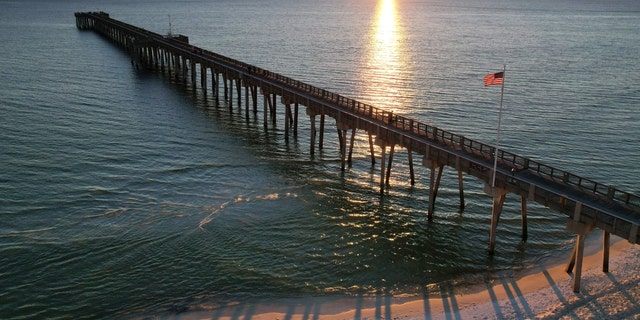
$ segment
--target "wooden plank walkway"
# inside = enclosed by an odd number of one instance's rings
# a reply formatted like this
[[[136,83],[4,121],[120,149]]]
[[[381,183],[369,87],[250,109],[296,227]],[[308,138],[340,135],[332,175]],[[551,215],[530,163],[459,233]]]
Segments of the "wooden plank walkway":
[[[608,265],[609,235],[614,234],[634,244],[639,244],[638,229],[640,222],[640,197],[636,195],[503,150],[498,150],[498,164],[495,187],[490,187],[493,170],[495,147],[340,95],[267,70],[235,60],[189,44],[187,37],[180,35],[161,35],[112,19],[104,12],[75,13],[77,27],[82,30],[94,30],[129,52],[136,67],[155,68],[184,81],[200,87],[205,93],[210,88],[217,99],[222,93],[230,106],[233,102],[233,87],[235,83],[238,104],[242,105],[242,92],[244,91],[246,113],[258,111],[258,87],[263,97],[264,127],[268,129],[269,119],[275,121],[278,96],[285,111],[285,131],[287,139],[291,132],[297,136],[298,108],[303,104],[311,122],[310,152],[313,156],[316,146],[322,149],[325,117],[328,116],[336,120],[343,171],[346,162],[350,162],[356,130],[364,131],[369,135],[371,158],[375,164],[374,143],[382,149],[379,192],[383,193],[388,183],[396,146],[407,149],[412,183],[414,182],[413,153],[422,156],[422,165],[430,168],[429,220],[433,215],[437,193],[443,168],[449,166],[457,171],[460,190],[460,207],[464,207],[462,173],[471,175],[485,182],[485,190],[493,199],[492,219],[489,238],[489,252],[493,255],[497,225],[506,193],[521,195],[523,241],[527,239],[526,202],[530,200],[567,215],[567,229],[577,234],[576,246],[567,269],[569,273],[576,264],[574,291],[578,291],[584,239],[587,233],[596,228],[604,230],[605,265]],[[320,117],[320,128],[316,128],[316,117]],[[347,141],[349,129],[351,133],[350,145]]]

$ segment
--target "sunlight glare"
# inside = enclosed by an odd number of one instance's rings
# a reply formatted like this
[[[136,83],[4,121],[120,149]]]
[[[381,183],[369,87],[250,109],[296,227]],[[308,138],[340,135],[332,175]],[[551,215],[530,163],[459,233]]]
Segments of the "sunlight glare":
[[[389,48],[394,45],[393,42],[397,41],[396,19],[395,4],[394,0],[382,0],[377,16],[375,39],[377,41],[380,48]]]
[[[405,83],[408,66],[404,53],[403,32],[397,9],[397,0],[379,0],[371,27],[367,48],[367,52],[364,57],[363,66],[360,71],[360,90],[365,101],[375,106],[392,111],[402,109],[407,95]]]

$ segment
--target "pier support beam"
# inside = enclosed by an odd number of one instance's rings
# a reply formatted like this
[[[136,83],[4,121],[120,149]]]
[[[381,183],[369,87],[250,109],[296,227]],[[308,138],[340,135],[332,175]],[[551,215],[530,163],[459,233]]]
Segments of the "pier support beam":
[[[201,87],[204,94],[206,97],[207,87],[207,69],[208,69],[205,65],[201,63],[200,65]]]
[[[375,166],[375,160],[374,145],[372,135],[371,133],[368,133],[369,142],[370,150],[370,154],[372,167]]]
[[[293,121],[292,117],[291,104],[291,103],[283,101],[285,105],[285,140],[288,141],[289,137],[290,128]]]
[[[322,150],[323,148],[324,136],[324,132],[325,116],[326,115],[322,114],[320,116],[319,143],[319,150]]]
[[[236,89],[238,108],[240,109],[242,105],[242,82],[241,78],[237,78],[235,79],[236,85]]]
[[[585,239],[588,233],[594,229],[594,226],[585,224],[571,218],[567,219],[567,230],[577,234],[577,239],[570,259],[566,269],[566,273],[571,273],[575,267],[573,290],[576,294],[580,292],[580,285]],[[606,264],[608,270],[608,242],[607,245],[607,261],[603,265],[603,269]]]
[[[271,97],[270,106],[271,118],[274,125],[274,128],[276,123],[277,107],[277,94],[275,93],[273,93]]]
[[[503,206],[506,196],[507,190],[502,188],[485,185],[485,192],[492,196],[493,199],[492,204],[492,215],[490,233],[489,246],[488,251],[490,255],[493,255],[495,251],[495,243],[497,228],[499,221],[500,216],[502,212]]]
[[[224,100],[226,101],[228,98],[229,90],[227,80],[228,80],[227,77],[226,73],[222,73],[222,79],[224,90]]]
[[[268,93],[265,93],[263,90],[263,125],[266,130],[268,126]],[[312,116],[312,123],[314,122],[314,118]],[[314,129],[316,128],[312,128],[312,132],[314,132]]]
[[[212,89],[212,93],[215,98],[216,101],[218,101],[219,95],[219,88],[218,90],[219,82],[219,74],[217,73],[216,72],[215,68],[210,69],[212,70],[212,74],[211,77],[212,79],[211,83]]]
[[[435,210],[435,202],[440,183],[443,170],[444,167],[436,161],[432,160],[425,156],[422,161],[422,165],[430,168],[431,174],[430,173],[429,194],[428,219],[430,222],[433,218],[433,214]],[[436,169],[439,170],[436,175]]]
[[[248,120],[249,114],[249,103],[250,105],[249,97],[250,85],[249,87],[245,79],[245,81],[243,81],[243,83],[245,95],[245,115]]]
[[[352,132],[350,141],[350,145],[348,157],[347,161],[350,167],[352,164],[352,157],[355,140],[356,130],[357,130],[356,128],[352,128]]]
[[[344,171],[347,162],[350,166],[352,162],[352,154],[354,143],[355,138],[356,128],[352,128],[347,124],[341,123],[336,121],[336,125],[338,129],[338,134],[340,150],[341,162],[341,170]],[[347,132],[351,129],[351,137],[349,146],[347,146]]]
[[[464,210],[465,206],[464,194],[463,185],[463,180],[462,171],[458,171],[459,192],[459,199],[460,197],[459,209],[461,213]]]
[[[609,272],[609,263],[610,243],[610,233],[607,231],[603,231],[603,266],[602,271],[605,273]]]
[[[389,186],[389,182],[393,160],[394,155],[395,151],[395,144],[391,144],[389,156],[389,162],[387,166],[386,173],[385,185],[388,186]]]
[[[460,157],[456,157],[456,169],[458,173],[459,194],[460,199],[459,210],[462,213],[464,209],[465,205],[464,195],[463,184],[462,167],[461,169]]]
[[[340,125],[338,125],[338,132],[339,146],[339,150],[341,162],[341,171],[345,171],[346,155],[346,148],[347,129],[342,129]]]
[[[312,110],[309,108],[307,108],[306,112],[308,116],[309,114],[310,120],[310,154],[313,158],[315,151],[315,145],[317,132],[316,125],[316,113]]]
[[[407,149],[408,154],[408,158],[410,173],[410,182],[413,187],[415,184],[415,178],[413,164],[413,160],[411,147],[409,146]]]
[[[187,80],[188,67],[187,66],[187,58],[183,56],[181,56],[182,77],[182,82],[186,84]]]
[[[386,141],[382,140],[376,139],[378,141],[379,140],[379,144],[382,150],[381,157],[381,167],[380,172],[381,170],[380,183],[380,195],[384,195],[385,185],[385,175],[386,155]]]
[[[229,93],[225,92],[225,99],[228,99],[228,104],[230,112],[231,111],[233,107],[233,79],[228,79],[228,82],[229,88],[228,86]],[[227,81],[225,81],[225,85],[226,87],[226,83]]]
[[[527,196],[522,194],[521,199],[521,209],[522,229],[522,241],[525,242],[527,241],[528,237],[527,215]]]
[[[197,74],[196,68],[196,64],[192,59],[191,61],[190,67],[191,75],[191,80],[192,88],[195,89],[196,87],[196,72]]]
[[[165,70],[166,52],[162,49],[158,48],[159,60],[159,66],[160,70],[164,75]]]
[[[256,114],[257,114],[258,110],[258,86],[256,85],[251,85],[250,88],[250,92],[253,105],[253,113]]]
[[[295,102],[294,106],[294,110],[293,129],[293,133],[294,137],[297,137],[298,129],[298,123],[299,107],[299,103],[297,102]]]

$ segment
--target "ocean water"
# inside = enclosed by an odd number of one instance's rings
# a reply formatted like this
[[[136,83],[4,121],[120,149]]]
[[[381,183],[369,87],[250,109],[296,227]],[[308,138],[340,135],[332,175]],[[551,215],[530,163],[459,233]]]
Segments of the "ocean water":
[[[509,195],[499,224],[495,257],[487,255],[491,202],[478,180],[465,176],[465,210],[459,211],[456,172],[446,168],[432,221],[427,220],[429,172],[415,155],[417,183],[410,186],[406,150],[397,150],[388,192],[378,195],[379,164],[371,168],[366,135],[358,135],[353,165],[341,173],[335,128],[328,118],[323,151],[309,156],[309,122],[302,110],[298,137],[285,140],[282,123],[264,130],[261,116],[216,102],[207,94],[153,72],[135,70],[124,52],[94,33],[76,30],[74,11],[106,11],[114,18],[160,33],[172,32],[189,36],[192,44],[491,144],[495,139],[500,88],[482,86],[482,76],[507,68],[500,146],[507,150],[635,193],[640,193],[640,31],[640,4],[636,1],[484,1],[392,0],[262,1],[250,0],[168,1],[0,1],[0,288],[1,318],[117,318],[164,314],[219,306],[231,301],[255,301],[278,298],[424,294],[426,288],[442,283],[462,286],[525,272],[565,251],[574,237],[564,230],[565,216],[529,202],[529,241],[520,244],[520,199]]]

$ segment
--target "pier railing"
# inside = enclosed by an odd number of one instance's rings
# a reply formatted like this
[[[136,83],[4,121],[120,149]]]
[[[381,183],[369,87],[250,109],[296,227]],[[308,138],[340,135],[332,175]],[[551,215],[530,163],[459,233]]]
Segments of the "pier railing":
[[[248,65],[242,62],[225,57],[211,52],[217,58],[242,69],[252,67],[258,73],[289,87],[293,87],[299,90],[331,102],[355,114],[373,119],[415,136],[439,142],[453,148],[461,149],[487,159],[492,159],[495,152],[495,147],[437,127],[352,99],[273,72]],[[527,170],[540,176],[593,193],[595,195],[624,204],[640,208],[640,196],[571,173],[507,151],[498,149],[498,161],[503,165],[510,166],[516,171]]]
[[[267,80],[321,99],[354,114],[383,124],[405,134],[437,142],[453,149],[462,150],[477,157],[492,160],[495,153],[495,147],[431,125],[364,103],[264,69],[191,45],[187,43],[109,18],[108,14],[101,12],[75,14],[82,15],[118,26],[140,36],[167,44],[174,48],[178,48],[186,54],[196,54],[204,56],[250,77]],[[602,198],[639,209],[640,205],[640,196],[571,173],[504,150],[498,150],[497,155],[500,165],[510,167],[515,171],[524,171],[566,185],[574,187]],[[89,29],[98,28],[93,21],[82,28]]]

